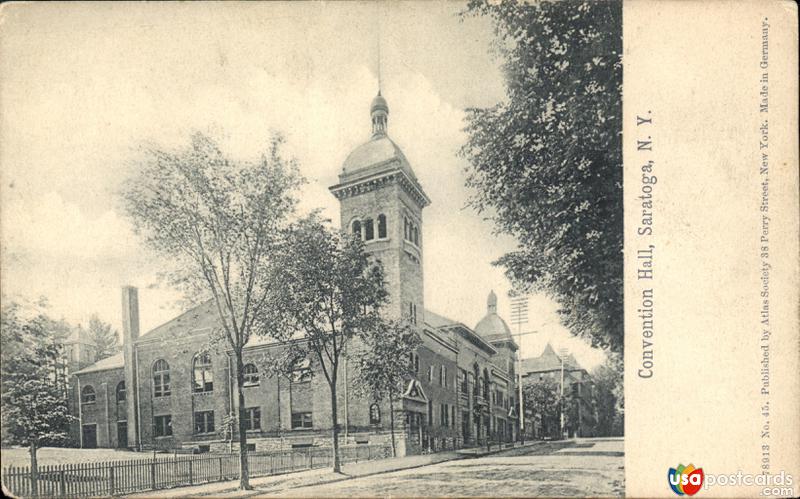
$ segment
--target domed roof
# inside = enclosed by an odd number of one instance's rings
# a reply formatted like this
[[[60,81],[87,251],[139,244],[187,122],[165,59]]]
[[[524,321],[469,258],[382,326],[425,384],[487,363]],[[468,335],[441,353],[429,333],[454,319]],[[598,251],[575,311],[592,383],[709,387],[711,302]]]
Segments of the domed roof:
[[[399,166],[409,174],[412,178],[416,178],[406,157],[397,145],[388,137],[388,136],[385,135],[376,137],[359,146],[348,155],[343,165],[342,172],[343,175],[349,175],[368,169],[373,166],[387,163],[393,161],[399,162]]]
[[[513,341],[513,337],[509,328],[506,323],[497,313],[497,298],[493,290],[489,295],[487,301],[487,315],[477,323],[474,329],[475,332],[488,341],[508,340]]]
[[[513,339],[511,332],[505,321],[500,316],[495,313],[490,313],[480,320],[474,329],[476,333],[477,333],[487,340],[504,339]]]
[[[379,91],[372,101],[370,108],[370,112],[372,124],[372,136],[370,140],[354,149],[348,156],[344,162],[340,179],[345,180],[351,180],[367,176],[384,171],[384,167],[399,168],[409,175],[410,179],[417,180],[407,159],[401,150],[387,135],[388,103]]]
[[[381,96],[380,90],[373,100],[370,107],[371,113],[377,110],[383,110],[388,114],[389,109],[388,108],[388,104],[385,98]]]

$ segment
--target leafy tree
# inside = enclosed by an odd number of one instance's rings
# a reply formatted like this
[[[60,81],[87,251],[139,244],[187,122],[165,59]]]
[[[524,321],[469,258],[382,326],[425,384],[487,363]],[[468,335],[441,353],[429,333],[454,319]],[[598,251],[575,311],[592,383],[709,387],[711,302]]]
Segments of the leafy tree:
[[[192,136],[190,148],[175,152],[166,151],[153,147],[146,148],[137,172],[126,183],[123,194],[125,210],[150,248],[171,262],[170,282],[184,291],[189,300],[211,299],[218,313],[219,327],[212,334],[212,343],[221,343],[233,353],[239,405],[240,488],[249,489],[246,452],[245,401],[243,386],[243,349],[253,335],[268,334],[264,325],[268,291],[272,285],[268,280],[268,263],[278,243],[278,237],[296,206],[295,191],[302,181],[294,161],[285,158],[282,152],[283,138],[273,135],[268,150],[256,161],[239,161],[228,158],[211,138],[198,133]]]
[[[620,435],[624,434],[624,383],[623,360],[621,355],[612,353],[607,356],[604,362],[593,370],[592,377],[595,383],[595,401],[598,417],[598,432],[599,436]]]
[[[95,362],[111,356],[120,351],[121,346],[119,340],[118,332],[112,329],[111,325],[100,320],[95,313],[90,318],[88,328],[89,338],[95,348]]]
[[[0,396],[2,407],[2,443],[27,445],[30,451],[33,490],[37,490],[35,481],[38,473],[37,450],[44,445],[63,445],[68,439],[69,425],[73,418],[69,414],[66,393],[64,389],[66,382],[61,356],[61,340],[67,325],[62,321],[56,321],[40,312],[29,318],[17,303],[3,305],[0,326],[2,349],[0,376],[1,383]]]
[[[337,386],[340,368],[348,347],[356,336],[367,337],[382,328],[383,322],[379,310],[387,301],[383,272],[379,264],[370,262],[361,241],[347,234],[332,230],[316,216],[315,214],[296,223],[288,233],[286,241],[274,263],[274,285],[268,305],[274,316],[268,327],[286,339],[293,337],[304,340],[290,342],[290,346],[299,356],[313,355],[328,385],[331,399],[331,419],[333,450],[333,472],[340,472],[338,408]]]
[[[394,402],[403,391],[406,383],[414,374],[409,361],[410,356],[422,342],[417,331],[408,324],[404,322],[387,321],[385,325],[371,334],[364,337],[357,361],[357,367],[360,382],[359,389],[365,394],[377,402],[387,400],[389,405],[389,412],[392,448],[392,455],[396,456],[395,426],[394,415]]]
[[[486,16],[494,20],[498,48],[503,57],[508,99],[492,108],[467,110],[467,141],[460,153],[469,160],[468,185],[476,189],[470,205],[494,219],[496,230],[516,237],[519,247],[496,261],[520,289],[546,291],[561,304],[562,321],[575,334],[590,339],[593,345],[617,351],[623,350],[623,221],[621,137],[622,129],[621,2],[584,0],[530,2],[470,0],[467,15]]]
[[[531,414],[534,421],[538,421],[540,425],[540,436],[557,437],[560,432],[560,387],[557,382],[549,378],[538,381],[528,382],[523,385],[523,397],[526,413]]]

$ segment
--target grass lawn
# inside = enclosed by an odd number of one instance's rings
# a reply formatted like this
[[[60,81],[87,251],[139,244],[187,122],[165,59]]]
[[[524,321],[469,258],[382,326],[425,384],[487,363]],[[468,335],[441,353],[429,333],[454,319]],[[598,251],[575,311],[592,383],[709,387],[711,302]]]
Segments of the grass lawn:
[[[109,449],[85,449],[46,447],[38,450],[37,455],[39,465],[46,465],[110,461],[117,460],[128,460],[152,458],[152,452],[134,452],[125,450]],[[3,469],[8,466],[30,466],[30,457],[28,448],[12,447],[0,449],[0,465]],[[172,454],[157,454],[157,458],[171,458]]]

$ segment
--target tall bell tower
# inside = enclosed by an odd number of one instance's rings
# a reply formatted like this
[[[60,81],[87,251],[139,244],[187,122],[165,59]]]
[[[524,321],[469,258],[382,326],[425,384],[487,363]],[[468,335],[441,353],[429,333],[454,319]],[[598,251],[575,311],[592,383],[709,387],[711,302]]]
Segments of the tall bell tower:
[[[393,318],[408,317],[412,322],[421,324],[424,319],[422,211],[431,202],[418,181],[408,161],[400,149],[388,136],[388,124],[389,108],[386,100],[379,92],[370,105],[371,138],[351,152],[344,163],[339,178],[339,183],[329,188],[340,203],[340,217],[342,229],[360,236],[365,243],[366,251],[382,263],[390,296],[388,315]]]

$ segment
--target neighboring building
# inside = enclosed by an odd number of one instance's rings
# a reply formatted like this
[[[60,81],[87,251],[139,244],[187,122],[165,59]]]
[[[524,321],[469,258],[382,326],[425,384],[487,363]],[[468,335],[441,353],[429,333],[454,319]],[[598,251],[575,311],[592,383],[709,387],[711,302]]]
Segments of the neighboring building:
[[[424,309],[422,211],[430,202],[404,154],[387,135],[388,105],[379,92],[371,104],[372,137],[346,158],[337,184],[329,188],[340,203],[341,227],[361,236],[368,253],[383,264],[390,300],[385,313],[392,318],[404,317],[417,328],[423,341],[410,360],[417,376],[409,380],[401,401],[394,406],[399,455],[443,448],[484,443],[487,439],[509,441],[517,437],[514,369],[517,347],[504,321],[496,313],[496,295],[490,293],[487,315],[474,329]],[[73,385],[79,421],[74,430],[83,447],[127,447],[135,449],[193,447],[203,450],[228,447],[223,419],[239,409],[229,353],[208,346],[209,332],[218,326],[216,312],[208,301],[140,337],[137,289],[123,288],[123,352],[77,371]],[[257,338],[245,348],[245,392],[250,444],[255,450],[330,445],[330,395],[323,375],[317,375],[314,359],[306,359],[290,377],[265,377],[259,368],[261,354],[283,347]],[[357,373],[345,363],[341,386],[338,419],[345,444],[386,442],[389,438],[389,405],[355,395],[353,388]]]
[[[563,382],[563,388],[565,395],[571,395],[574,402],[565,419],[565,425],[564,432],[566,437],[584,437],[593,436],[596,423],[596,412],[594,402],[594,388],[592,379],[586,370],[582,368],[572,354],[558,355],[548,343],[539,357],[521,360],[522,368],[523,385],[540,382],[546,379],[554,380],[560,391]],[[557,432],[548,431],[546,435],[542,433],[542,426],[540,421],[530,421],[526,418],[525,424],[526,428],[532,428],[533,436],[540,438],[549,437],[554,438],[559,436]]]
[[[94,363],[96,354],[96,347],[90,338],[87,330],[80,326],[71,329],[69,336],[63,342],[63,353],[69,373],[73,372]]]

